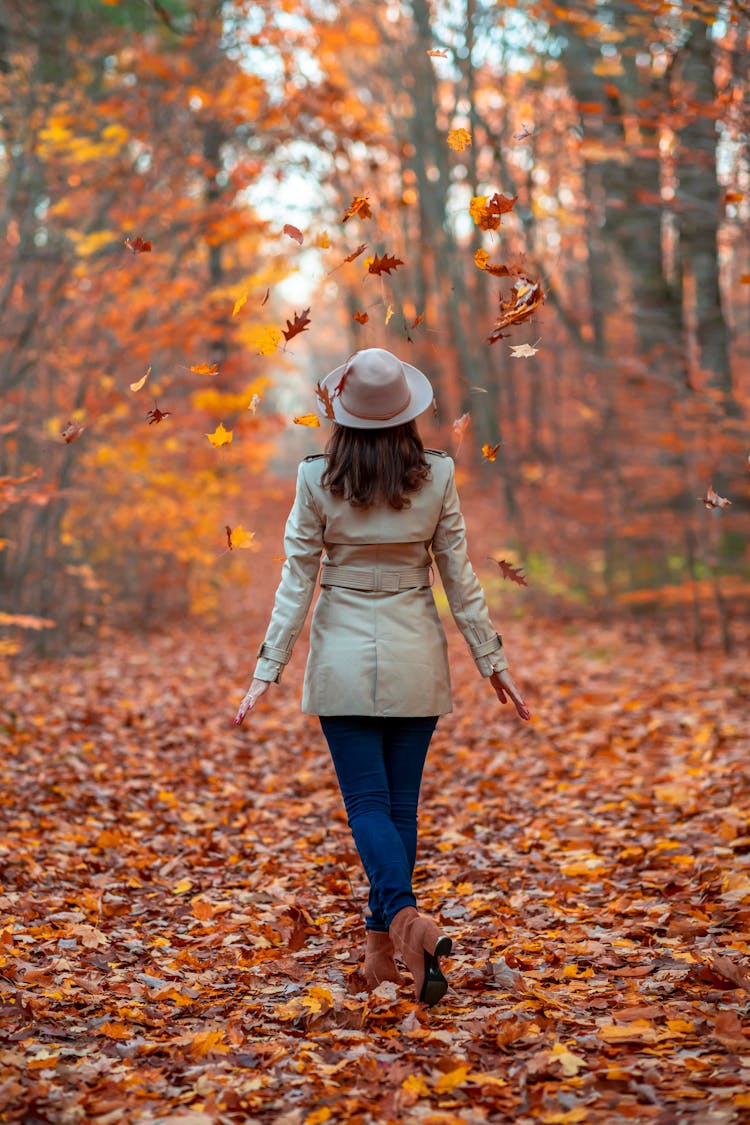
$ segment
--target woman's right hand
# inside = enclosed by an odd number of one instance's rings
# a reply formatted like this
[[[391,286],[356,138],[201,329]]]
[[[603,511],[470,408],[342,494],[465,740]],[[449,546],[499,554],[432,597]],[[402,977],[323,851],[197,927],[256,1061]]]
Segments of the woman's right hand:
[[[500,672],[493,672],[490,678],[493,687],[500,702],[504,704],[510,699],[513,703],[520,718],[526,720],[530,719],[530,711],[523,699],[509,671],[506,669]]]

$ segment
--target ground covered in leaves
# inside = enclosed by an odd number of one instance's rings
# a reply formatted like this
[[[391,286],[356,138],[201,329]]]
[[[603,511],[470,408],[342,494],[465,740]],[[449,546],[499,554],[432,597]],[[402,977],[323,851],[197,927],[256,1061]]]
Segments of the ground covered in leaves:
[[[242,730],[231,723],[252,663],[238,639],[187,631],[141,639],[115,637],[93,654],[55,662],[24,662],[8,672],[0,704],[0,747],[4,785],[0,847],[0,997],[3,1032],[0,1101],[7,1122],[137,1122],[222,1123],[423,1122],[430,1125],[493,1122],[739,1122],[750,1117],[750,738],[747,731],[750,679],[745,661],[629,639],[622,630],[526,622],[505,630],[534,715],[526,725],[501,708],[454,641],[456,710],[438,724],[423,788],[417,896],[455,939],[447,998],[431,1011],[414,1004],[408,985],[366,993],[360,967],[366,892],[319,727],[298,712],[302,651]]]

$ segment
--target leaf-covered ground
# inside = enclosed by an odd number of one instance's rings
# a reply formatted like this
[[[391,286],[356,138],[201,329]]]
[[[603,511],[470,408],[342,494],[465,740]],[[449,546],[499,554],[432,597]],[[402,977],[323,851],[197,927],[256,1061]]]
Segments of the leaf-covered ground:
[[[579,629],[528,622],[511,627],[513,665],[535,713],[526,725],[498,705],[458,644],[454,646],[456,711],[438,724],[423,788],[417,895],[455,939],[448,996],[431,1011],[413,1004],[408,985],[366,994],[360,966],[366,891],[317,721],[298,714],[301,653],[243,730],[231,724],[251,663],[237,641],[194,631],[139,640],[114,637],[94,655],[18,666],[2,689],[0,744],[3,774],[0,916],[3,1121],[28,1123],[243,1122],[308,1125],[324,1122],[645,1122],[739,1123],[750,1115],[750,808],[748,712],[750,681],[745,659],[695,655],[589,626]]]

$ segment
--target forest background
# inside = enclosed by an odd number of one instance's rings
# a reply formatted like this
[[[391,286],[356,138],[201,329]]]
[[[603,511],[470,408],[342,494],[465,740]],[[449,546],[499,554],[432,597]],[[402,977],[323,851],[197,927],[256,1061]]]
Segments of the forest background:
[[[82,645],[109,626],[145,627],[188,616],[214,622],[270,594],[278,576],[281,529],[298,457],[323,447],[328,423],[314,427],[315,382],[359,346],[385,346],[425,370],[436,386],[435,413],[424,417],[424,441],[456,455],[479,569],[494,601],[581,613],[667,615],[684,643],[730,645],[748,596],[748,416],[750,333],[748,7],[739,3],[607,2],[588,4],[450,2],[397,4],[147,0],[45,0],[0,8],[0,97],[2,101],[0,251],[0,619],[5,656],[31,642],[47,653]],[[494,563],[501,558],[527,574],[528,590],[507,581]]]

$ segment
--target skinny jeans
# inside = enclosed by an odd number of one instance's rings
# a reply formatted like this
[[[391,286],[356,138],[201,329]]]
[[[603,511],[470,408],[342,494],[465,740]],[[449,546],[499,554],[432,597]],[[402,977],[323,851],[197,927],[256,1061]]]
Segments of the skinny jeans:
[[[353,838],[370,885],[366,926],[368,930],[387,931],[395,915],[405,906],[417,906],[411,883],[417,851],[417,810],[422,774],[430,741],[438,720],[437,716],[411,718],[356,716],[320,716],[320,723],[331,753]]]

